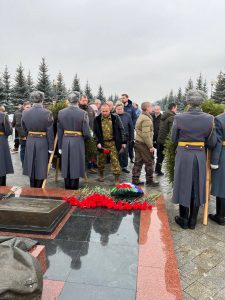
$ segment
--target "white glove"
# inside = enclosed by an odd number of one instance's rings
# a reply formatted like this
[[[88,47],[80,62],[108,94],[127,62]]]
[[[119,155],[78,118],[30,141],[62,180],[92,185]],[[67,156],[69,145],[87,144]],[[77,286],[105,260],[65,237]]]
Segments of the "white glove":
[[[52,154],[53,152],[54,151],[48,150],[49,154]]]
[[[62,150],[60,148],[58,151],[59,154],[62,154]]]
[[[219,168],[219,166],[218,165],[210,164],[211,169],[215,170]]]

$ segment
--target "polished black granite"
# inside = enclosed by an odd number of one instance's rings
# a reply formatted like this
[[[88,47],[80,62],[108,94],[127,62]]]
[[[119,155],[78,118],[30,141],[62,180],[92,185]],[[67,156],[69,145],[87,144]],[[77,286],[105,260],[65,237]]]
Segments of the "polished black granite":
[[[73,299],[72,294],[76,295],[76,299],[105,299],[109,300],[114,299],[135,299],[136,291],[136,286],[138,258],[138,241],[140,217],[140,212],[138,211],[131,213],[101,209],[94,209],[84,210],[76,209],[58,235],[54,240],[39,240],[40,244],[46,245],[47,263],[47,270],[44,275],[45,279],[66,281],[65,285],[61,294],[60,299]]]
[[[103,286],[88,285],[84,284],[70,283],[66,282],[63,290],[59,298],[59,300],[69,300],[73,299],[82,300],[135,300],[136,298],[136,291],[132,289],[132,290],[127,289],[115,288],[111,288]]]

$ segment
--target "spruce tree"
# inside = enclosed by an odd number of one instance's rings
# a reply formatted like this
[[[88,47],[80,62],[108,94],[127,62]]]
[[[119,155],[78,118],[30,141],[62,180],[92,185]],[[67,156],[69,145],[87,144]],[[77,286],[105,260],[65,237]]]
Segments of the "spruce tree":
[[[189,90],[193,89],[193,82],[191,78],[190,78],[185,89],[185,96]]]
[[[197,77],[196,85],[196,89],[199,90],[203,90],[203,84],[202,75],[201,72],[198,78]]]
[[[114,101],[113,99],[114,104],[121,99],[120,98],[116,93],[114,96]]]
[[[208,91],[207,82],[205,79],[203,86],[203,90],[206,95],[208,95]]]
[[[34,91],[35,88],[34,85],[32,77],[30,71],[29,71],[26,79],[27,89],[27,93],[28,99],[30,94],[30,93]]]
[[[7,101],[10,99],[11,90],[10,75],[8,71],[8,67],[6,65],[3,75],[3,82],[5,97]]]
[[[65,99],[66,95],[66,89],[62,73],[60,71],[57,77],[56,90],[57,95],[57,99],[61,100],[64,99]]]
[[[0,105],[6,105],[7,103],[6,97],[4,89],[4,85],[1,78],[0,79]]]
[[[45,93],[45,98],[49,99],[51,94],[51,85],[48,73],[48,67],[45,61],[45,58],[42,58],[42,61],[39,67],[39,72],[37,82],[37,87],[36,85],[37,90],[41,91]]]
[[[173,92],[173,90],[171,90],[169,95],[168,100],[167,106],[170,104],[175,102],[175,98]]]
[[[101,100],[102,104],[103,103],[105,102],[105,98],[103,90],[101,85],[100,85],[98,90],[97,99]]]
[[[15,85],[13,87],[13,95],[14,101],[16,104],[17,100],[18,99],[22,99],[26,98],[27,94],[27,89],[26,80],[24,74],[24,70],[21,63],[20,64],[16,70],[15,81]]]
[[[225,74],[221,71],[218,76],[217,79],[216,85],[215,89],[213,93],[213,99],[218,103],[224,102],[225,100]]]
[[[113,102],[114,100],[114,98],[112,94],[108,97],[108,100]]]
[[[82,91],[80,85],[80,80],[77,75],[78,74],[76,74],[73,81],[72,86],[72,91],[77,91],[81,93],[82,93]]]
[[[90,86],[88,82],[87,80],[87,82],[84,89],[84,93],[87,97],[89,100],[90,101],[94,100],[93,99],[93,97]]]
[[[185,107],[184,96],[182,94],[182,90],[180,87],[178,90],[178,93],[176,97],[176,102],[178,110],[179,111],[183,111]]]

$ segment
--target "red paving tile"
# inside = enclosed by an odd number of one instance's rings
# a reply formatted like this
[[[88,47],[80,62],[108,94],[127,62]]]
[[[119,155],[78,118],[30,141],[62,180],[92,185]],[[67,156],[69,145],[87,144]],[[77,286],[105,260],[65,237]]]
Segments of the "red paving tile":
[[[64,286],[64,282],[61,281],[45,280],[44,279],[43,286],[42,300],[57,300]]]
[[[162,196],[156,203],[152,211],[141,211],[140,229],[139,250],[138,277],[137,280],[137,300],[155,300],[153,299],[162,300],[179,300],[183,299],[178,268],[174,251],[172,239],[165,206]]]

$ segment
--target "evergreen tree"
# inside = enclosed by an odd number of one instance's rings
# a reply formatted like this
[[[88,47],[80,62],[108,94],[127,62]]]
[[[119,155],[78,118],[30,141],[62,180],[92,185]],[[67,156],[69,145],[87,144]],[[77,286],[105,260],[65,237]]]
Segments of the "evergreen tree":
[[[190,78],[185,89],[185,96],[189,90],[193,89],[193,82],[191,78]]]
[[[90,86],[88,82],[88,80],[85,86],[84,93],[88,98],[90,102],[91,101],[93,100],[93,97]]]
[[[171,90],[168,98],[167,106],[170,104],[175,102],[175,98],[173,94],[173,90]]]
[[[114,96],[114,101],[113,99],[114,104],[121,99],[120,98],[116,93]]]
[[[184,95],[183,97],[182,93],[182,89],[180,87],[178,90],[178,93],[176,97],[176,102],[178,110],[179,111],[183,111],[185,107]]]
[[[97,99],[101,100],[102,104],[103,103],[105,102],[105,98],[103,90],[100,84],[98,91]]]
[[[27,95],[29,98],[30,93],[33,92],[35,88],[34,85],[32,77],[30,71],[29,71],[26,79],[27,89]]]
[[[16,70],[15,83],[15,85],[13,87],[13,96],[15,103],[17,99],[22,99],[26,98],[27,93],[27,89],[26,80],[24,74],[24,70],[21,63],[20,64]]]
[[[65,99],[66,95],[66,89],[62,73],[60,71],[57,77],[56,89],[57,95],[57,99],[61,100],[64,99]]]
[[[6,102],[6,97],[4,89],[4,87],[1,77],[0,80],[0,105],[5,105],[7,101]]]
[[[196,85],[196,89],[199,90],[203,90],[203,84],[202,75],[201,72],[198,78],[197,77]]]
[[[80,87],[80,80],[77,75],[78,74],[76,74],[73,81],[72,86],[72,91],[77,91],[81,93],[82,93],[82,91]]]
[[[208,95],[208,91],[207,82],[205,79],[203,86],[203,90],[206,95]]]
[[[217,79],[216,85],[215,89],[213,93],[213,98],[216,102],[220,103],[225,101],[225,74],[221,71],[218,76]]]
[[[48,67],[45,61],[45,58],[42,58],[42,61],[39,67],[39,72],[37,82],[37,87],[36,85],[37,90],[41,91],[45,93],[45,97],[49,99],[51,94],[51,86],[49,77],[48,72]]]
[[[10,84],[11,86],[10,79],[10,75],[8,71],[8,67],[6,65],[3,75],[3,83],[5,96],[6,100],[9,100],[10,98],[11,89]]]
[[[114,96],[111,94],[108,98],[108,100],[114,102]]]

